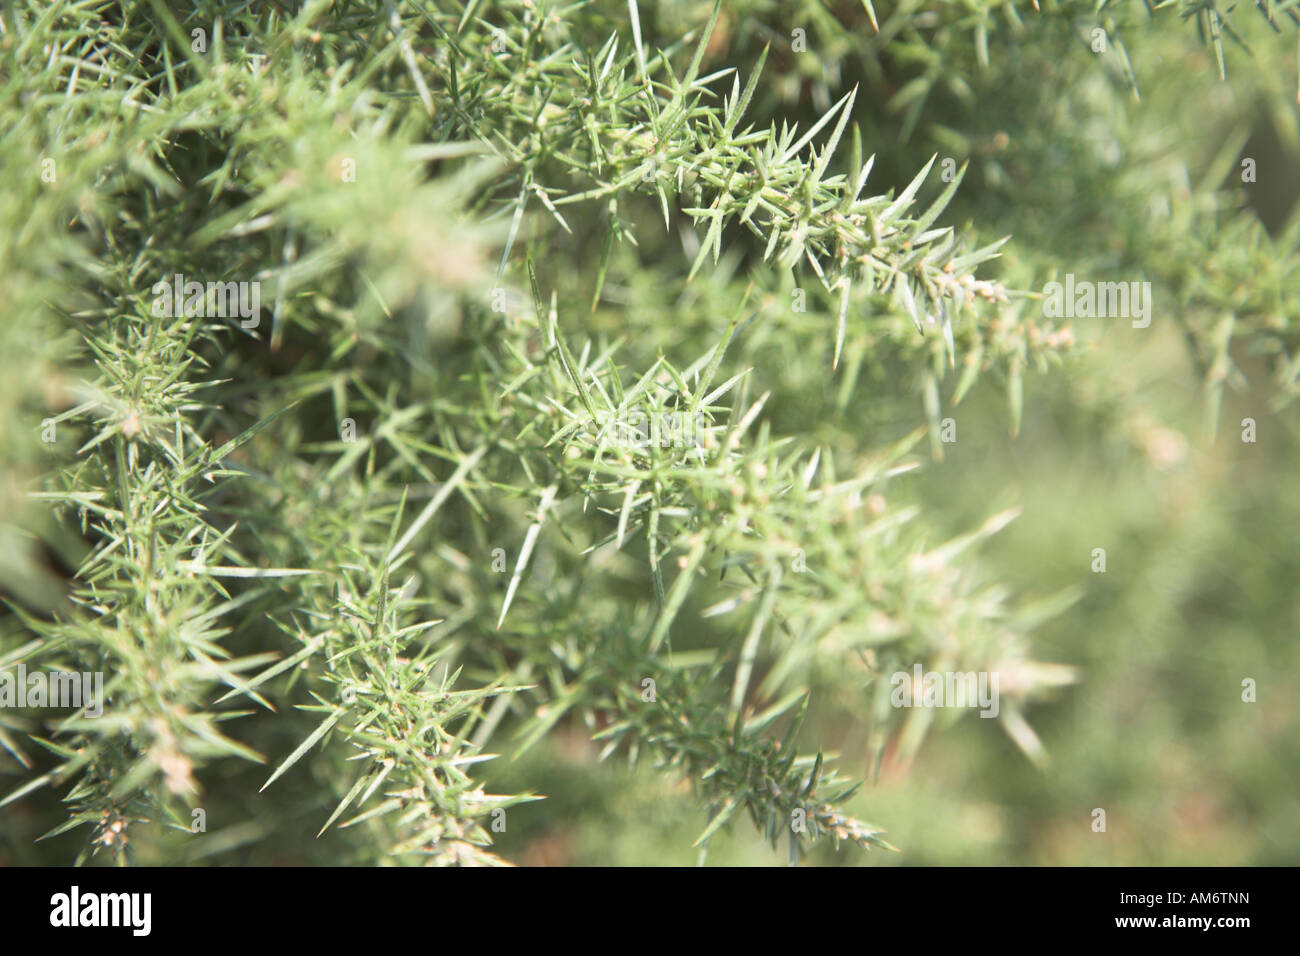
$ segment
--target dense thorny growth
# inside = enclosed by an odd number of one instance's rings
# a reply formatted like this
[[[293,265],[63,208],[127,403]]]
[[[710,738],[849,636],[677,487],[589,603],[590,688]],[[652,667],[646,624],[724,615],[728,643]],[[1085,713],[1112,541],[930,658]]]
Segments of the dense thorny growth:
[[[0,710],[0,742],[17,777],[5,805],[56,791],[88,852],[152,859],[217,859],[306,814],[336,845],[324,859],[492,862],[493,822],[537,795],[486,793],[481,772],[497,750],[519,756],[564,724],[580,725],[609,754],[645,759],[691,782],[710,810],[701,844],[743,808],[769,840],[888,843],[841,808],[855,791],[799,733],[816,687],[869,722],[873,766],[889,745],[914,753],[933,713],[891,709],[889,674],[912,667],[1003,674],[1002,726],[1035,761],[1044,749],[1022,714],[1033,698],[1073,678],[1069,668],[1035,662],[1028,632],[1073,594],[1018,609],[980,574],[968,551],[1014,516],[1000,512],[973,533],[937,544],[899,485],[927,433],[937,458],[940,415],[988,374],[1005,385],[1014,430],[1024,412],[1024,376],[1071,353],[1073,329],[1043,318],[1029,291],[1058,268],[1049,249],[1011,248],[947,217],[969,162],[980,162],[980,197],[1001,187],[977,148],[951,150],[961,164],[907,146],[911,137],[961,138],[925,111],[967,106],[975,79],[1026,30],[1027,3],[700,3],[382,2],[129,4],[65,0],[0,13],[6,131],[0,141],[3,181],[0,289],[13,314],[3,328],[6,481],[0,492],[7,616],[0,624],[0,664],[105,672],[106,715],[52,721]],[[1146,227],[1211,387],[1240,378],[1228,347],[1234,330],[1278,362],[1282,401],[1296,389],[1295,306],[1280,297],[1297,266],[1293,232],[1273,240],[1242,220],[1211,236],[1195,224],[1225,215],[1216,179]],[[248,322],[201,307],[159,315],[156,282],[258,282],[266,308]],[[1116,38],[1148,29],[1135,5],[1048,3],[1032,14],[1050,40],[1097,24]],[[1180,2],[1222,64],[1233,22],[1212,4]],[[1189,247],[1218,243],[1215,276],[1188,275]],[[195,809],[226,817],[207,843],[190,839]],[[871,148],[883,116],[900,117],[890,156]],[[1148,180],[1118,175],[1112,196],[1149,195]],[[1225,294],[1235,309],[1227,330],[1205,318]],[[796,26],[822,55],[798,59],[789,39]],[[1294,18],[1290,4],[1261,4],[1270,26]],[[1139,89],[1126,46],[1117,83]],[[268,761],[255,779],[231,764]]]

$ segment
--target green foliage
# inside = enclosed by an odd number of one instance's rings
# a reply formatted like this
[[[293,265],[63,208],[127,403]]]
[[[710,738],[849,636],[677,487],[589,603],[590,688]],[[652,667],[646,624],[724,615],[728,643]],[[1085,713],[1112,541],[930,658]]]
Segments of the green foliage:
[[[581,738],[591,757],[637,765],[629,779],[688,783],[700,806],[683,846],[731,845],[739,818],[795,860],[821,841],[890,850],[867,779],[918,760],[932,724],[986,739],[997,722],[1016,746],[1015,768],[1050,766],[1026,712],[1065,707],[1060,689],[1108,663],[1042,639],[1041,630],[1088,619],[1086,539],[1074,564],[1023,579],[1044,557],[1023,539],[1012,560],[980,554],[1020,511],[990,468],[957,456],[964,443],[1041,430],[1061,387],[1075,389],[1080,442],[1110,421],[1168,437],[1113,364],[1126,349],[1098,324],[1045,318],[1039,288],[1066,273],[1150,281],[1188,366],[1171,373],[1203,387],[1199,417],[1211,435],[1234,398],[1263,388],[1277,413],[1296,395],[1300,213],[1267,231],[1231,180],[1259,114],[1296,157],[1294,2],[1235,12],[1207,3],[940,2],[487,2],[121,3],[61,0],[0,11],[0,174],[0,291],[12,315],[1,325],[0,666],[104,672],[104,716],[0,709],[1,851],[21,861],[496,864],[575,787],[546,758]],[[926,669],[1003,675],[998,721],[890,706],[891,674]],[[251,316],[156,308],[175,275],[210,283],[257,282],[263,309]],[[588,818],[609,814],[622,784],[603,775]],[[833,771],[831,742],[859,757]],[[962,440],[945,437],[960,404]]]

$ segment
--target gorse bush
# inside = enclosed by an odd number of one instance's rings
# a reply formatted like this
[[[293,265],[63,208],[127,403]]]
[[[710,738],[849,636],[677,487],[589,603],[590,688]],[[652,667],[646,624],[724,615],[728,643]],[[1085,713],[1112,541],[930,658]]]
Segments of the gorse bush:
[[[702,810],[695,843],[703,848],[743,818],[793,859],[819,841],[892,851],[862,780],[914,758],[931,727],[953,725],[961,709],[898,706],[913,671],[996,676],[997,703],[972,730],[1001,726],[1030,765],[1048,766],[1031,710],[1086,674],[1035,635],[1081,597],[1093,556],[1081,554],[1076,585],[1016,594],[982,560],[982,545],[1017,514],[951,474],[945,494],[928,497],[910,472],[944,470],[945,449],[983,425],[966,396],[997,395],[1011,436],[1034,411],[1034,387],[1069,372],[1096,416],[1129,397],[1099,358],[1146,334],[1184,351],[1211,442],[1229,389],[1287,406],[1300,378],[1300,218],[1294,214],[1298,4],[964,2],[342,2],[10,3],[0,14],[0,293],[10,314],[1,325],[0,669],[103,674],[102,711],[0,707],[0,801],[11,820],[2,853],[39,862],[488,863],[548,794],[500,768],[578,734],[597,757],[640,764],[690,787]],[[863,728],[859,757],[836,771],[821,736],[837,718]],[[1068,289],[1065,309],[1046,307],[1051,288]],[[1265,130],[1277,156],[1254,153]]]

